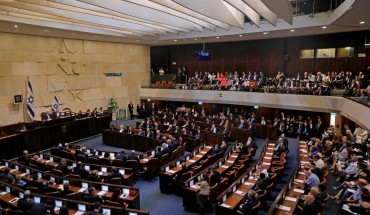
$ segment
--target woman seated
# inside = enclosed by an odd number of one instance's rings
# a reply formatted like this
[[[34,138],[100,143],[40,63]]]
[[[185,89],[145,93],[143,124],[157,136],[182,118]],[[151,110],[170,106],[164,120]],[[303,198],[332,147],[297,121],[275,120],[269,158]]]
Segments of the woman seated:
[[[121,196],[122,192],[121,194],[121,189],[117,188],[116,187],[113,191],[112,195],[109,199],[110,201],[119,203],[122,206],[126,208],[128,207],[128,204],[124,202],[124,200]]]

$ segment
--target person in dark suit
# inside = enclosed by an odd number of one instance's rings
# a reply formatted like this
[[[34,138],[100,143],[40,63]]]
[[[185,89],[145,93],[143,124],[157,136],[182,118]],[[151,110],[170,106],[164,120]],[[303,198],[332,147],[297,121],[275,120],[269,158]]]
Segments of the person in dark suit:
[[[44,215],[48,214],[49,215],[53,215],[55,214],[54,209],[52,206],[42,203],[34,203],[30,209],[26,211],[26,214],[33,214]]]
[[[84,179],[87,178],[88,174],[88,173],[82,165],[82,163],[83,162],[79,161],[76,166],[75,168],[74,166],[73,173],[82,176],[80,177]]]
[[[253,149],[254,150],[253,157],[258,147],[255,141],[250,137],[248,137],[246,144],[245,144],[248,150],[249,151]]]
[[[34,203],[32,199],[30,199],[30,196],[31,194],[29,190],[26,190],[24,193],[24,197],[18,200],[17,205],[17,209],[24,211],[25,211],[31,208]]]
[[[315,197],[311,194],[309,193],[306,197],[304,201],[304,207],[298,206],[296,210],[293,214],[296,215],[309,215],[316,214],[318,213],[320,208],[321,208],[321,204],[319,207],[315,201]]]
[[[220,182],[221,181],[221,177],[222,175],[216,170],[214,169],[216,168],[212,168],[210,169],[211,175],[209,176],[210,186],[211,187],[213,187],[215,184]]]
[[[149,138],[152,138],[153,137],[153,133],[151,131],[149,127],[148,129],[147,127],[145,136]]]
[[[202,135],[200,129],[198,129],[197,133],[195,135],[195,139],[198,140],[202,139]]]
[[[162,146],[162,150],[164,153],[165,154],[169,154],[170,158],[171,157],[171,153],[172,153],[171,149],[169,148],[169,144],[171,141],[172,140],[167,140],[167,143],[163,143]]]
[[[95,202],[94,206],[94,210],[93,211],[89,211],[88,210],[87,215],[102,215],[104,214],[100,213],[101,209],[101,203],[99,202]]]
[[[89,181],[100,182],[102,181],[99,175],[97,170],[95,170],[91,173],[93,174],[88,175],[87,180]]]
[[[60,163],[58,163],[58,164],[55,168],[61,171],[65,174],[68,174],[69,170],[67,164],[66,166],[66,161],[65,159],[61,159]]]
[[[145,133],[140,127],[139,130],[137,134],[139,136],[145,136]]]
[[[135,160],[139,162],[139,158],[137,154],[136,156],[136,151],[134,150],[132,150],[129,155],[128,154],[127,160]]]
[[[225,125],[223,131],[222,129],[222,133],[224,137],[224,138],[228,138],[230,133],[230,129],[229,131],[228,125]]]
[[[159,159],[157,160],[160,162],[161,159],[164,154],[165,153],[161,150],[161,146],[157,146],[156,148],[156,152],[154,157]]]
[[[24,150],[22,155],[20,157],[19,155],[18,162],[22,164],[27,165],[29,164],[30,160],[28,157],[28,150]]]
[[[0,179],[5,180],[6,180],[10,183],[13,183],[14,181],[14,177],[10,174],[10,170],[7,166],[4,170],[4,171],[5,172],[0,174]]]
[[[172,142],[171,140],[170,143],[168,146],[171,150],[172,151],[176,150],[178,148],[179,144],[179,142],[175,139],[177,138],[172,138]]]
[[[222,141],[222,143],[220,147],[220,150],[224,153],[225,153],[227,149],[227,145],[225,141]]]
[[[256,197],[256,192],[254,190],[250,189],[248,192],[248,193],[244,202],[244,203],[239,206],[239,210],[237,210],[243,214],[249,214],[252,208],[258,204],[258,201]]]
[[[188,167],[187,167],[185,162],[181,163],[181,170],[177,172],[177,174],[173,177],[175,181],[179,181],[182,175],[190,170],[189,169]]]
[[[62,198],[65,198],[66,195],[74,192],[71,190],[70,191],[70,186],[69,182],[65,182],[63,185],[63,190],[61,191],[60,192]]]
[[[217,154],[221,152],[221,150],[219,144],[216,144],[211,153],[211,155]]]
[[[215,125],[216,124],[212,124],[211,129],[210,127],[210,132],[213,133],[217,133],[217,129]]]
[[[95,188],[93,187],[91,187],[87,190],[88,192],[89,193],[83,196],[83,201],[94,203],[95,202],[103,203],[103,198],[102,200],[101,196],[97,195],[96,192]]]
[[[125,152],[123,149],[121,152],[116,154],[116,159],[120,159],[123,160],[124,164],[126,164],[127,160],[127,158],[125,154]]]
[[[133,116],[134,106],[130,100],[130,103],[128,104],[128,108],[130,115],[131,121],[133,119],[134,115]]]
[[[253,131],[254,127],[253,123],[250,121],[247,123],[246,129],[250,131]]]
[[[104,181],[107,183],[109,183],[111,179],[116,178],[121,178],[121,180],[124,180],[124,178],[120,172],[118,171],[117,167],[113,166],[111,169],[112,173],[108,175]]]
[[[155,134],[154,138],[159,139],[163,138],[162,137],[161,132],[160,134],[160,130],[156,130],[156,134]]]

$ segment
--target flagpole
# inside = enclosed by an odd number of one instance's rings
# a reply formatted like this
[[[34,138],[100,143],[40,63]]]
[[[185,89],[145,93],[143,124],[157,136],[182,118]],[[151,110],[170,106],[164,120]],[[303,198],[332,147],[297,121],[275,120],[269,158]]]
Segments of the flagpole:
[[[24,95],[26,96],[24,97],[23,98],[23,105],[24,103],[23,108],[23,120],[24,124],[26,121],[26,117],[25,117],[27,109],[26,107],[27,105],[27,85],[28,81],[26,79],[25,83],[26,87],[25,86],[26,91]],[[28,78],[29,80],[29,75]]]

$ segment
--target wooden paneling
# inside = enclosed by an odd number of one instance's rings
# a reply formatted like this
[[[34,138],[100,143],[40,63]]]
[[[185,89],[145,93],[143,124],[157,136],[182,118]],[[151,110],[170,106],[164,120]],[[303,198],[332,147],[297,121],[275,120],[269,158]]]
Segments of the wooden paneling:
[[[201,72],[232,72],[236,70],[240,73],[244,71],[263,72],[269,76],[274,76],[278,70],[284,71],[284,63],[286,63],[286,72],[288,76],[295,76],[298,72],[303,73],[304,71],[315,73],[320,70],[323,72],[349,70],[356,74],[360,71],[365,69],[370,63],[369,50],[364,50],[365,31],[355,32],[321,35],[283,38],[263,40],[232,42],[206,44],[206,50],[211,50],[213,58],[209,61],[195,61],[194,51],[198,50],[202,50],[202,44],[181,45],[171,46],[159,46],[151,47],[151,62],[152,68],[165,67],[172,73],[176,73],[179,67],[186,67],[191,75],[196,71]],[[355,47],[355,57],[347,58],[305,59],[300,59],[300,50],[305,49],[328,48],[341,48],[343,47]],[[367,52],[367,58],[358,58],[357,54]],[[284,62],[285,56],[289,58]]]

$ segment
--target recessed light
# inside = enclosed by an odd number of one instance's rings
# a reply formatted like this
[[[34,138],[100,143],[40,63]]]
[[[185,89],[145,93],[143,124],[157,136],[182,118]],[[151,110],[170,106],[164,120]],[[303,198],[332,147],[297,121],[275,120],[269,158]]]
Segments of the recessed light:
[[[49,32],[49,30],[47,29],[42,30],[45,32]]]
[[[100,36],[96,35],[94,37],[98,38]]]
[[[136,40],[138,42],[141,40]]]
[[[328,27],[326,26],[322,26],[323,29],[326,29]]]
[[[175,42],[177,42],[176,38],[174,41]]]
[[[17,26],[15,23],[14,28],[18,28],[18,24]]]
[[[240,34],[239,37],[242,37],[244,35]]]
[[[219,39],[221,37],[217,36],[216,39]]]
[[[193,39],[196,40],[197,40],[197,38]]]
[[[293,32],[296,30],[292,29],[289,31]]]
[[[365,21],[360,21],[360,24],[365,24]]]
[[[70,34],[74,35],[77,33],[73,32]]]
[[[269,33],[267,32],[263,32],[264,35],[267,35]]]

